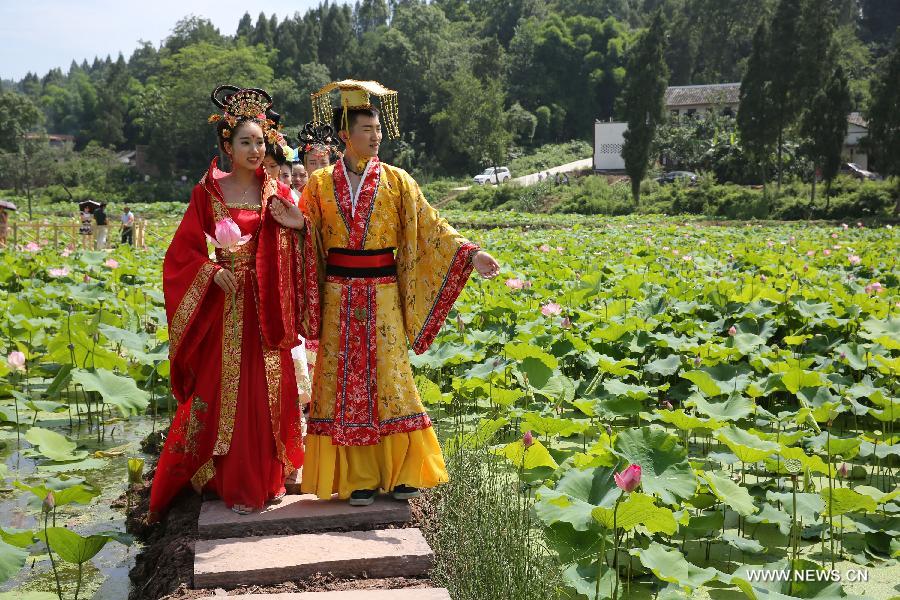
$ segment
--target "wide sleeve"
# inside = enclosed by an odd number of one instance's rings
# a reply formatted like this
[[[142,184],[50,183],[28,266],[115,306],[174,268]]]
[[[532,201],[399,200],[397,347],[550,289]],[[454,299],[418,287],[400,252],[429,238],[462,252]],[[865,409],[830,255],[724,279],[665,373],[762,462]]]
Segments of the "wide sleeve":
[[[400,195],[399,211],[400,225],[399,246],[397,250],[398,284],[407,337],[414,351],[418,354],[425,352],[436,337],[454,303],[464,287],[473,268],[472,257],[480,248],[462,236],[426,201],[418,185],[407,173],[400,171]]]
[[[208,195],[199,184],[193,191],[189,205],[166,253],[163,265],[163,287],[169,332],[170,377],[173,394],[180,403],[190,399],[196,374],[190,365],[196,349],[210,327],[210,315],[220,314],[213,305],[222,302],[222,294],[209,293],[214,276],[219,267],[208,257],[205,233],[212,219]],[[204,313],[207,317],[197,318]]]
[[[306,220],[306,226],[295,234],[297,264],[296,262],[298,305],[298,331],[307,340],[319,340],[321,329],[322,294],[324,290],[325,256],[322,238],[322,219],[320,205],[319,179],[314,177],[310,179],[299,200],[299,206]]]

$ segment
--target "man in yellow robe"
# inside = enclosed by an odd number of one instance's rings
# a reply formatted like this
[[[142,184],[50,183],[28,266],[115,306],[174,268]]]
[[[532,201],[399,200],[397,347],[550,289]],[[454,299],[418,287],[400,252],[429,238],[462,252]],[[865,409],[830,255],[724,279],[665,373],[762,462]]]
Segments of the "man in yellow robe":
[[[474,267],[485,278],[499,274],[498,261],[459,234],[428,204],[414,179],[402,169],[379,162],[377,155],[382,138],[381,112],[369,102],[370,93],[379,97],[389,135],[397,137],[396,94],[374,82],[347,81],[329,85],[313,95],[314,111],[319,118],[328,113],[347,149],[342,160],[311,175],[299,201],[309,224],[312,252],[304,261],[306,277],[317,276],[322,312],[317,360],[314,376],[302,490],[327,500],[335,493],[357,507],[371,504],[380,488],[399,500],[418,497],[420,488],[432,487],[448,479],[441,448],[413,381],[407,342],[417,354],[428,350]],[[331,112],[328,93],[338,88],[342,106]]]

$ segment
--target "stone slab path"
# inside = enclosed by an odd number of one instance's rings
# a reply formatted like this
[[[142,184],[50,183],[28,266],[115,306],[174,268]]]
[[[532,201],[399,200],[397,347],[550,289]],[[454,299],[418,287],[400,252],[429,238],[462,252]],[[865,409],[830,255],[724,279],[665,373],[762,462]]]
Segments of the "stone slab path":
[[[411,518],[409,504],[381,496],[370,507],[351,507],[346,501],[317,499],[313,496],[287,496],[280,502],[252,515],[237,515],[218,500],[203,502],[198,523],[200,539],[195,544],[194,587],[200,589],[220,588],[229,589],[250,585],[272,585],[308,578],[318,574],[328,574],[341,578],[425,578],[433,566],[434,554],[418,528],[405,527]],[[366,589],[331,592],[312,592],[245,595],[241,598],[266,598],[270,600],[416,600],[449,600],[448,591],[442,588],[407,588],[387,590]],[[223,597],[214,593],[209,598]]]

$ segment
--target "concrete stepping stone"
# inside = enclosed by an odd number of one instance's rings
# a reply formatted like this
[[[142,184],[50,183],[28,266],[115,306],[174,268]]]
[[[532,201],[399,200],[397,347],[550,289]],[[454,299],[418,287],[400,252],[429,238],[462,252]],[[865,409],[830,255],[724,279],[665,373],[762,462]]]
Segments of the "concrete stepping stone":
[[[323,592],[281,593],[271,594],[249,594],[239,596],[240,600],[374,600],[451,600],[448,590],[444,588],[405,588],[403,589],[389,589],[385,590],[369,589]],[[208,596],[198,600],[216,600],[227,596]]]
[[[199,540],[195,544],[194,588],[232,588],[242,585],[270,585],[309,577],[318,573],[330,573],[338,577],[363,577],[375,578],[424,576],[433,566],[434,554],[418,528],[338,532]]]
[[[367,530],[405,524],[411,519],[409,504],[380,495],[372,505],[365,507],[354,507],[341,500],[320,500],[314,495],[288,495],[278,504],[269,505],[261,511],[248,515],[240,515],[229,509],[221,500],[207,501],[202,504],[198,522],[198,534],[201,539],[212,539],[292,533],[306,533],[333,530]]]

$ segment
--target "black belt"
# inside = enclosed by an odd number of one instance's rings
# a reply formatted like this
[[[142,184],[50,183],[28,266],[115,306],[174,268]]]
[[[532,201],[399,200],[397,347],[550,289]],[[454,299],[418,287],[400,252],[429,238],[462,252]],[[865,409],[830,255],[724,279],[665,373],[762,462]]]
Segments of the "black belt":
[[[342,248],[330,248],[326,260],[326,275],[342,277],[365,278],[396,276],[397,272],[396,262],[393,255],[394,248],[390,248],[371,250],[357,250]]]

